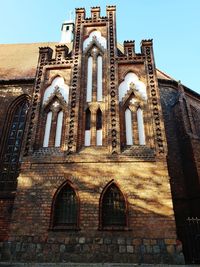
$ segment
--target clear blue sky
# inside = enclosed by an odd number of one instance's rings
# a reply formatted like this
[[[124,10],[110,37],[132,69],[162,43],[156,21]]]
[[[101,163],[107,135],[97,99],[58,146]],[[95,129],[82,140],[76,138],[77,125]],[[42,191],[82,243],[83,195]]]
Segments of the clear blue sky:
[[[0,30],[0,43],[25,43],[36,42],[59,41],[60,37],[60,30],[62,22],[68,18],[69,11],[73,10],[77,7],[85,7],[87,12],[87,16],[90,16],[90,6],[101,6],[101,14],[105,15],[106,5],[112,4],[117,6],[117,30],[118,42],[123,43],[124,40],[135,40],[136,44],[137,52],[139,52],[141,39],[146,39],[153,38],[154,42],[154,51],[157,67],[177,80],[181,80],[181,82],[190,88],[200,93],[200,66],[199,68],[200,56],[199,48],[200,40],[200,0],[111,0],[70,0],[1,0]]]

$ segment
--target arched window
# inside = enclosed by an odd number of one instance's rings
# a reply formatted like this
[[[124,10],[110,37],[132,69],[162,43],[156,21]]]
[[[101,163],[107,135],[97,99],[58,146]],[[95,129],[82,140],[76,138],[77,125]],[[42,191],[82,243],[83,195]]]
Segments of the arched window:
[[[98,146],[102,146],[102,113],[100,109],[98,109],[96,115],[96,145]]]
[[[52,117],[52,111],[49,111],[47,114],[45,129],[43,144],[43,147],[48,147],[49,143],[50,133],[51,129]]]
[[[67,115],[67,107],[69,95],[69,87],[64,81],[64,77],[57,77],[53,79],[53,80],[50,86],[45,89],[43,99],[43,107],[41,119],[41,124],[39,121],[39,125],[42,125],[41,129],[41,133],[37,140],[40,140],[43,136],[43,147],[58,147],[62,149],[63,142],[66,130],[63,123]]]
[[[5,138],[1,146],[2,146],[3,150],[2,151],[2,159],[0,159],[0,166],[1,178],[2,182],[5,178],[6,181],[10,181],[15,180],[19,170],[19,159],[25,126],[28,107],[28,100],[26,99],[21,101],[13,108],[13,110],[11,106],[12,111],[9,111],[8,116],[6,116],[11,118],[10,122],[5,130]],[[10,190],[9,185],[8,188],[1,187],[1,189]]]
[[[91,142],[91,113],[89,109],[89,107],[86,111],[85,118],[85,146],[90,146]]]
[[[125,111],[125,124],[126,140],[126,145],[133,145],[133,140],[132,125],[132,114],[130,109],[128,107]]]
[[[106,189],[106,190],[103,194],[101,206],[101,213],[102,227],[115,227],[121,226],[125,227],[127,223],[126,216],[126,205],[125,200],[123,195],[117,186],[113,183]]]
[[[87,70],[87,85],[86,100],[87,102],[91,102],[92,100],[92,84],[93,80],[92,82],[93,68],[93,59],[90,55],[88,59]]]
[[[139,145],[145,145],[145,134],[144,127],[143,116],[143,112],[141,108],[139,107],[137,110],[137,115],[138,131],[139,141]]]
[[[102,56],[98,56],[97,59],[97,101],[102,101]]]
[[[58,228],[77,228],[78,224],[78,199],[76,194],[74,190],[68,182],[67,184],[66,184],[62,187],[60,191],[56,194],[53,206],[53,227]]]
[[[63,122],[63,111],[60,111],[58,114],[57,119],[56,132],[55,143],[55,147],[60,147],[61,143],[62,128]]]

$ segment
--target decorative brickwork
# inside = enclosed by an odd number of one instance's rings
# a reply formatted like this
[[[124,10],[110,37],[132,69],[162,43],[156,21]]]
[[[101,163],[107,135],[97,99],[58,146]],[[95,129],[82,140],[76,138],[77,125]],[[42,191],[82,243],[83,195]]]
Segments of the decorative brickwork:
[[[111,149],[112,153],[118,153],[120,148],[119,139],[119,127],[118,129],[119,122],[118,115],[119,117],[118,106],[118,99],[117,101],[118,96],[116,93],[117,82],[116,75],[116,70],[117,66],[115,61],[116,39],[116,34],[115,13],[115,7],[109,6],[107,8],[107,15],[109,20],[108,29],[110,38],[109,43],[109,52],[110,50],[109,59],[110,71],[109,75],[110,101],[110,121],[111,127],[110,131],[111,139]]]
[[[151,97],[152,107],[154,122],[154,126],[156,142],[159,154],[163,154],[165,151],[164,146],[164,137],[163,126],[161,125],[162,115],[159,103],[158,87],[156,79],[156,75],[155,66],[152,49],[152,40],[143,40],[142,43],[142,48],[144,53],[146,57],[146,68],[148,79],[148,86],[150,91]]]
[[[0,98],[2,105],[0,112],[0,125],[6,125],[0,129],[1,145],[1,160],[5,155],[5,141],[9,135],[9,126],[12,120],[12,115],[8,108],[9,101],[14,111],[17,104],[18,98],[31,97],[30,106],[21,148],[18,159],[22,166],[12,182],[18,188],[13,188],[13,192],[0,192],[0,260],[5,261],[60,262],[97,262],[158,263],[183,263],[184,259],[179,239],[183,242],[184,251],[188,246],[183,230],[185,220],[188,216],[199,217],[200,167],[200,155],[199,124],[200,96],[155,69],[152,40],[142,40],[141,53],[135,53],[135,41],[125,41],[123,46],[117,44],[116,29],[115,6],[106,6],[106,17],[101,17],[99,6],[91,8],[91,18],[85,18],[85,8],[76,9],[75,33],[73,43],[64,45],[56,44],[39,48],[39,57],[35,76],[27,82],[27,75],[21,80],[0,80]],[[53,82],[60,79],[63,81],[59,85]],[[3,186],[7,183],[0,175]]]

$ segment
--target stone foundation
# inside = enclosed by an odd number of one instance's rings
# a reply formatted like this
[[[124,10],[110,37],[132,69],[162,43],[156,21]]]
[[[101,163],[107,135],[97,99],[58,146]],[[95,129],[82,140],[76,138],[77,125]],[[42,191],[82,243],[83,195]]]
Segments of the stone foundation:
[[[1,261],[24,262],[95,262],[102,262],[143,263],[161,263],[184,264],[184,259],[180,248],[174,244],[174,240],[168,239],[135,239],[127,237],[114,237],[107,233],[104,237],[86,238],[81,235],[74,235],[73,233],[64,237],[56,238],[50,238],[46,241],[41,237],[33,237],[29,236],[23,237],[19,237],[18,240],[1,243]]]

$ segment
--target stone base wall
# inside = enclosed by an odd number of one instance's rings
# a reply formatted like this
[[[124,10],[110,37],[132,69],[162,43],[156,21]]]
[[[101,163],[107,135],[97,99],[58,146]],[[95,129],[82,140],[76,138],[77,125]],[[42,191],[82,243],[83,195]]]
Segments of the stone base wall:
[[[23,262],[102,262],[143,263],[161,263],[184,264],[184,258],[180,246],[176,244],[174,239],[135,239],[130,237],[118,234],[117,237],[109,232],[103,238],[102,235],[94,237],[94,238],[73,233],[65,237],[55,238],[50,238],[46,240],[42,240],[42,237],[33,237],[29,236],[23,237],[18,237],[18,240],[1,243],[1,261],[10,261],[14,262],[18,261]]]

